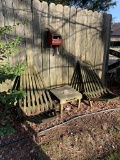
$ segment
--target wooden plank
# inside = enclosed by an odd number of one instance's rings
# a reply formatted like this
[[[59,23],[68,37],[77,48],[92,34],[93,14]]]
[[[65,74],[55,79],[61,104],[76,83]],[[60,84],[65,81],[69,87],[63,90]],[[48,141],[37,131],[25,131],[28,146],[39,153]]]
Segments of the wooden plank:
[[[39,0],[34,0],[33,3],[33,46],[34,60],[34,64],[38,66],[39,66],[41,72],[42,70],[42,56],[41,49],[42,45],[41,47],[42,43],[41,45],[42,42],[41,37],[42,39],[41,34],[42,34],[42,30],[41,17],[42,19],[41,14],[42,14],[41,11],[42,11],[41,4]]]
[[[103,62],[102,71],[102,78],[101,78],[104,85],[108,84],[107,83],[107,75],[108,67],[109,53],[110,40],[111,26],[112,15],[108,14],[105,14],[104,12],[104,20],[103,25],[104,23],[104,30],[103,28],[104,32],[104,45],[105,43],[104,48]]]
[[[86,35],[87,39],[86,40],[86,60],[89,60],[91,63],[93,59],[92,54],[93,56],[92,49],[92,34],[91,33],[92,29],[91,31],[92,25],[92,10],[91,12],[90,10],[86,12],[87,16],[86,14],[87,18],[87,27],[86,25],[87,29],[86,33],[87,31]]]
[[[4,18],[2,10],[2,2],[0,1],[1,2],[0,5],[0,27],[3,27],[4,25]],[[0,84],[0,92],[4,91],[4,84]],[[4,63],[3,60],[0,60],[0,63]],[[0,39],[1,41],[2,37],[0,37]]]
[[[88,10],[84,10],[83,13],[84,18],[82,32],[82,39],[81,37],[83,47],[82,48],[81,58],[82,60],[86,60],[87,50],[87,46],[86,48],[87,42],[87,36],[88,22],[88,17],[87,16]]]
[[[38,91],[38,95],[40,107],[40,111],[44,111],[44,104],[42,94],[43,96],[43,92],[42,89],[43,91],[43,86],[41,86],[41,83],[39,78],[38,75],[39,74],[38,71],[34,65],[34,72],[35,82],[36,88]]]
[[[34,67],[36,72],[37,81],[36,81],[39,86],[40,84],[42,95],[44,97],[40,97],[43,98],[45,103],[44,107],[46,107],[43,109],[48,110],[49,106],[48,107],[48,102],[45,91],[43,84],[41,80],[41,78],[39,72],[36,67]],[[42,103],[42,105],[43,105],[43,104]]]
[[[25,71],[24,80],[24,84],[26,88],[26,99],[27,107],[28,109],[31,105],[31,101],[30,90],[30,81],[28,77],[28,73],[29,75],[28,70]],[[28,112],[29,110],[28,114],[31,114],[31,111],[29,109]]]
[[[23,77],[22,79],[23,73],[20,77],[20,89],[24,89],[22,88],[23,86]],[[24,98],[20,99],[19,104],[20,109],[22,106],[23,108],[23,101],[22,103],[23,99]]]
[[[35,113],[35,104],[36,106],[35,99],[36,101],[35,95],[33,89],[34,89],[33,86],[33,80],[32,82],[33,78],[32,80],[33,76],[32,68],[29,68],[28,71],[28,77],[29,85],[29,89],[30,90],[26,91],[30,93],[31,100],[30,98],[32,109],[32,113]]]
[[[49,91],[45,89],[45,87],[41,75],[40,74],[39,68],[38,67],[34,66],[34,73],[35,73],[36,77],[35,79],[36,79],[36,81],[38,81],[38,83],[37,84],[39,84],[39,86],[38,87],[40,87],[40,89],[41,91],[40,91],[40,94],[42,94],[41,98],[42,98],[42,96],[44,97],[45,96],[44,100],[46,101],[46,104],[44,104],[45,107],[47,105],[47,109],[49,104],[50,104],[50,107],[52,107],[53,106],[53,103]],[[42,103],[43,103],[43,99],[42,99]],[[48,102],[48,101],[50,101]],[[37,78],[37,79],[36,78]],[[50,103],[49,102],[50,102]]]
[[[25,2],[26,6],[26,7],[24,15],[27,22],[27,25],[25,25],[25,34],[26,48],[26,53],[28,66],[30,66],[34,64],[33,57],[33,31],[32,27],[33,29],[32,23],[33,25],[32,20],[32,9],[31,4],[32,6],[32,1],[29,0]]]
[[[8,0],[3,0],[5,1],[1,1],[3,14],[4,14],[4,25],[8,25],[6,26],[10,25],[13,25],[14,24],[13,21],[14,23],[13,11],[12,0],[6,1]]]
[[[80,16],[81,18],[82,9],[78,8],[77,10],[76,21],[76,35],[75,48],[76,46],[75,55],[76,57],[80,57],[81,53],[80,45],[81,41],[81,21]]]
[[[32,69],[31,74],[32,86],[35,100],[36,105],[36,109],[35,110],[37,113],[37,109],[38,107],[37,106],[40,106],[40,104],[38,100],[39,100],[39,96],[38,92],[39,92],[35,82],[36,82],[36,77],[34,72],[35,72],[33,68],[31,66],[31,71]]]
[[[19,62],[26,62],[26,50],[25,46],[26,48],[25,33],[25,25],[21,24],[17,25],[17,23],[21,23],[25,21],[26,19],[25,20],[25,15],[26,5],[21,1],[16,0],[13,4],[14,16],[14,24],[18,26],[15,27],[15,35],[18,37],[20,37],[20,43],[18,47],[19,51],[18,49],[18,53],[13,56],[15,63],[16,65]]]
[[[63,58],[62,63],[63,61],[62,76],[63,81],[62,84],[66,85],[64,84],[68,84],[68,75],[69,77],[68,72],[68,60],[69,60],[68,58],[70,53],[69,52],[69,22],[70,18],[69,20],[70,16],[69,18],[70,8],[68,6],[64,6],[63,11],[63,41],[64,49],[63,53],[64,51]]]
[[[48,109],[48,103],[46,97],[44,86],[41,79],[40,73],[37,67],[35,66],[34,66],[36,78],[35,77],[36,81],[36,84],[39,91],[40,98],[41,108],[40,106],[41,111],[44,111]]]
[[[2,0],[0,0],[0,27],[3,27],[4,25],[4,18],[3,9]]]
[[[23,89],[26,95],[25,96],[22,100],[19,101],[19,105],[20,107],[24,112],[25,114],[28,106],[26,105],[28,104],[27,101],[27,92],[26,87],[27,89],[26,84],[25,75],[25,71],[20,77],[20,89]]]
[[[56,57],[55,61],[56,59],[56,85],[58,86],[62,84],[62,67],[63,53],[63,49],[64,45],[63,42],[62,43],[62,45],[63,46],[59,47],[59,55],[55,55]],[[56,22],[56,29],[58,30],[62,37],[62,40],[63,41],[63,20],[62,22],[63,18],[63,6],[61,4],[57,4],[59,5],[56,5],[56,12],[55,16]]]
[[[47,2],[42,1],[41,5],[42,9],[42,13],[41,17],[42,16],[41,20],[42,30],[42,40],[41,38],[42,42],[42,75],[45,86],[48,87],[50,86],[50,81],[49,68],[49,64],[50,66],[49,61],[49,48],[47,48],[47,41],[46,28],[48,25],[48,6]]]
[[[75,43],[76,37],[76,8],[75,7],[71,7],[70,10],[70,27],[69,25],[70,29],[69,32],[70,30],[69,43],[70,43],[69,50],[70,55],[69,56],[69,78],[68,81],[70,85],[71,81],[74,71],[76,65],[75,58],[75,51],[76,47],[74,41]]]
[[[97,29],[96,34],[96,51],[95,55],[96,53],[95,58],[95,62],[94,62],[97,73],[101,79],[102,73],[102,69],[103,59],[104,51],[104,47],[103,36],[104,38],[103,31],[103,13],[100,13],[96,12],[96,25],[97,23],[96,29],[97,27],[96,31]]]
[[[51,87],[55,87],[57,83],[56,72],[57,72],[56,68],[56,64],[55,61],[56,63],[57,54],[55,50],[56,50],[56,49],[52,47],[51,49],[50,47],[50,56],[49,54],[50,58],[50,69],[49,67],[50,71],[49,69],[50,75],[50,85]],[[54,16],[56,13],[56,7],[54,3],[50,3],[49,8],[49,18],[48,22],[49,20],[49,25],[56,30],[59,28],[56,29],[57,25],[56,27],[56,18]]]
[[[12,14],[13,24],[12,22],[11,26],[16,25],[19,21],[18,14],[19,13],[15,11],[17,10],[18,12],[18,0],[16,0],[13,4],[12,2],[13,16]],[[10,62],[12,66],[15,66],[19,61],[19,56],[18,51],[17,53],[10,56],[9,62]],[[18,36],[22,36],[17,34],[18,25],[13,29],[12,33],[11,38],[17,38]]]
[[[92,37],[91,41],[92,49],[92,57],[90,59],[92,65],[94,66],[95,64],[96,53],[97,49],[96,51],[96,46],[97,32],[98,32],[97,29],[97,21],[96,23],[98,12],[92,12],[91,25],[91,35]]]

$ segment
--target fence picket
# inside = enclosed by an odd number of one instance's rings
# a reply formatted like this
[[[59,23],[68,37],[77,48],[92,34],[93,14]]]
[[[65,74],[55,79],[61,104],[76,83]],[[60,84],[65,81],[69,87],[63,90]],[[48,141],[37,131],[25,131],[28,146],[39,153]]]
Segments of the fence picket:
[[[41,14],[42,10],[41,12],[41,2],[40,4],[39,0],[34,0],[33,3],[33,49],[34,57],[33,61],[34,59],[34,64],[38,64],[36,65],[39,66],[41,72],[42,70],[42,58],[41,47],[42,39],[41,41],[42,37],[42,26],[41,21],[42,23],[41,19],[42,15],[41,17],[42,12]]]
[[[56,57],[56,84],[57,86],[62,85],[63,81],[62,80],[62,65],[63,61],[62,63],[63,59],[63,51],[64,53],[63,46],[63,42],[62,42],[62,46],[59,47],[59,55],[55,55]],[[56,5],[56,12],[55,16],[56,20],[56,28],[60,33],[62,37],[62,41],[63,40],[63,6],[61,4],[57,4],[59,5]]]

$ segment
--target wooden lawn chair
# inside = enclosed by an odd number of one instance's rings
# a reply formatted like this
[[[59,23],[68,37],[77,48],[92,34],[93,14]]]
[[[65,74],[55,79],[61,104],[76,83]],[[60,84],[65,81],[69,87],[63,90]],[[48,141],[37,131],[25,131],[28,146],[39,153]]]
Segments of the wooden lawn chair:
[[[109,101],[117,99],[119,99],[119,97],[113,93],[106,87],[103,85],[99,77],[96,73],[92,65],[86,62],[79,61],[81,62],[78,62],[79,67],[83,85],[83,95],[85,95],[89,101],[90,103],[91,108],[92,106],[92,101]]]
[[[21,76],[16,78],[13,89],[23,89],[23,90],[25,93],[25,97],[19,101],[17,108],[17,112],[19,117],[23,119],[28,120],[32,122],[39,123],[44,121],[49,120],[56,116],[56,115],[55,105],[51,98],[49,91],[45,89],[42,79],[40,75],[39,68],[35,66],[29,66],[23,73]]]

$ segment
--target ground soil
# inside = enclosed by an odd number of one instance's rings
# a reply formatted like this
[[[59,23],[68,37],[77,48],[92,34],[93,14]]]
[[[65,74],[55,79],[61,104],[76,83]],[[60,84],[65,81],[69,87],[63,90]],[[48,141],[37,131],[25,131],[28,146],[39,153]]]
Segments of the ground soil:
[[[64,112],[62,118],[59,114],[55,119],[45,123],[36,124],[29,122],[20,123],[14,119],[14,127],[16,131],[13,135],[9,136],[2,136],[0,140],[0,159],[3,160],[63,160],[106,160],[111,153],[120,153],[120,111],[120,100],[116,100],[108,103],[104,102],[97,102],[93,103],[92,109],[86,101],[81,102],[81,106],[79,110],[77,107],[77,102],[70,104],[65,104],[64,108]],[[119,84],[113,80],[111,80],[108,87],[115,93],[120,96],[120,84]],[[70,122],[66,123],[45,131],[41,132],[46,129],[62,123],[68,121]],[[71,119],[78,116],[81,117],[69,121]],[[113,110],[107,110],[109,109],[115,109]],[[39,136],[36,134],[39,133]],[[95,113],[97,114],[90,114]]]

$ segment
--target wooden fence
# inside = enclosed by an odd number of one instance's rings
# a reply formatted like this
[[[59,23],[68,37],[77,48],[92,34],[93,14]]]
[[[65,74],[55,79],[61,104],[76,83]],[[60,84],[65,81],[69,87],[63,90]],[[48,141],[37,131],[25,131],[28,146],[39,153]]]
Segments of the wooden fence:
[[[83,10],[79,8],[77,9],[73,7],[63,6],[60,4],[56,5],[52,2],[49,6],[45,1],[41,2],[38,0],[1,0],[0,9],[0,26],[8,25],[12,25],[22,21],[27,21],[26,25],[20,25],[13,31],[12,31],[10,36],[8,36],[8,39],[18,36],[21,38],[21,43],[19,47],[19,52],[8,60],[13,64],[19,61],[26,61],[30,65],[35,65],[39,66],[42,75],[45,83],[46,87],[54,87],[63,84],[69,84],[73,75],[74,69],[75,69],[76,61],[81,59],[84,60],[89,60],[95,67],[101,79],[105,82],[105,77],[107,69],[108,57],[109,41],[110,37],[111,15],[103,13],[97,12],[93,12],[89,10]],[[59,55],[55,54],[53,55],[54,50],[48,47],[47,42],[46,28],[51,26],[60,32],[62,36],[62,45],[59,49],[61,53]],[[2,83],[2,88],[4,86]]]

